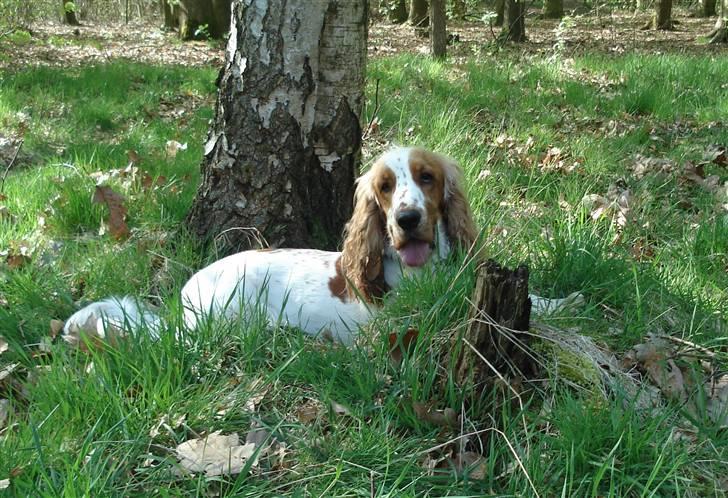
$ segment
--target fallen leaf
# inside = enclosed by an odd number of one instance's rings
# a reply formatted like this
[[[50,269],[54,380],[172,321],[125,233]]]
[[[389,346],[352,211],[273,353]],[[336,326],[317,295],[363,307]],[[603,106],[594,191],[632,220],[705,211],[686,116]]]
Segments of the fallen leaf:
[[[175,452],[179,460],[181,467],[193,473],[203,473],[207,476],[232,475],[239,474],[245,467],[247,463],[253,456],[256,450],[256,446],[253,442],[241,445],[237,433],[224,435],[217,431],[203,438],[189,440],[177,446]]]
[[[3,336],[0,336],[0,354],[4,353],[5,352],[9,349],[9,345],[7,341],[5,340]]]
[[[3,381],[11,375],[19,365],[18,363],[13,363],[6,366],[0,370],[0,382]]]
[[[126,219],[127,209],[124,204],[125,202],[125,197],[111,189],[110,187],[97,185],[94,194],[92,201],[93,203],[106,204],[109,210],[110,215],[108,220],[109,232],[115,239],[119,240],[127,238],[130,232],[125,220]]]
[[[62,332],[64,326],[64,322],[60,320],[54,319],[53,318],[50,322],[50,336],[53,340],[54,339],[58,336],[58,334]]]
[[[455,470],[458,475],[464,475],[466,474],[472,479],[480,480],[485,478],[487,471],[487,460],[481,455],[475,452],[468,451],[456,454],[451,460],[452,464]]]
[[[137,164],[140,162],[140,157],[138,151],[137,151],[133,149],[129,149],[128,151],[127,149],[127,155],[130,165]]]
[[[8,479],[4,479],[0,480],[0,490],[3,490],[8,488],[10,484],[10,480]]]
[[[295,411],[295,415],[298,420],[303,424],[307,425],[313,422],[319,418],[321,411],[321,404],[317,401],[313,399],[308,399],[307,401],[298,407]]]
[[[430,403],[416,402],[413,402],[413,407],[415,414],[419,420],[435,425],[443,427],[456,427],[458,424],[458,416],[454,409],[448,407],[443,410],[438,410],[433,408]]]
[[[245,411],[251,413],[255,412],[257,406],[261,403],[268,391],[269,385],[265,384],[263,379],[258,377],[252,381],[248,389],[250,395],[246,400],[243,409]]]
[[[331,404],[331,408],[336,415],[345,416],[350,416],[352,415],[349,409],[345,406],[340,404],[335,401],[332,400],[330,404]]]
[[[187,143],[182,144],[174,140],[168,140],[165,145],[165,150],[167,157],[172,158],[176,157],[176,156],[179,151],[183,151],[187,150]]]
[[[723,145],[711,145],[706,151],[704,155],[704,161],[713,163],[717,165],[724,166],[728,166],[728,149]]]
[[[409,328],[402,336],[400,341],[399,335],[395,332],[389,333],[389,338],[390,356],[393,362],[396,366],[400,365],[403,359],[404,354],[412,351],[416,343],[419,333],[415,328]]]
[[[7,399],[0,399],[0,429],[4,428],[9,417],[10,411],[11,410],[10,401]]]

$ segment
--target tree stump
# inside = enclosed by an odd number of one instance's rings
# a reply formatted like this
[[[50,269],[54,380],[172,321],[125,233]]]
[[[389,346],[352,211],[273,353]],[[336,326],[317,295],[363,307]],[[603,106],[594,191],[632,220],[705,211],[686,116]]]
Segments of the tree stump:
[[[517,331],[528,331],[531,308],[531,302],[528,292],[528,268],[524,265],[519,266],[515,271],[502,267],[491,259],[478,267],[475,287],[472,298],[473,306],[469,314],[468,326],[463,335],[454,338],[451,363],[457,385],[462,387],[471,386],[478,392],[498,378],[516,379],[531,379],[536,372],[536,364],[529,352],[530,335],[518,334]]]

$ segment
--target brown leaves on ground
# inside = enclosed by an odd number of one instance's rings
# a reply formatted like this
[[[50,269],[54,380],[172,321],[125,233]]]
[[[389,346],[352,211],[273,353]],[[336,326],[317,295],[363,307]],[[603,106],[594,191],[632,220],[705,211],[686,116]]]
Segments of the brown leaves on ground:
[[[126,200],[124,196],[116,192],[110,187],[97,185],[92,200],[93,203],[104,204],[109,208],[109,217],[107,222],[108,230],[112,237],[117,240],[122,240],[128,238],[130,231],[126,223],[127,209],[125,205]]]
[[[394,365],[399,366],[402,362],[404,355],[411,353],[415,346],[419,335],[419,330],[410,327],[401,337],[395,332],[390,333],[388,338],[390,351],[390,357]]]
[[[425,403],[423,402],[413,401],[413,409],[417,419],[423,422],[438,426],[445,428],[456,428],[459,424],[459,418],[456,411],[449,407],[442,410],[434,408],[432,402]]]
[[[203,473],[207,476],[234,475],[239,474],[256,452],[256,445],[252,443],[241,444],[239,437],[236,433],[224,435],[219,430],[203,438],[191,439],[177,446],[175,452],[181,467],[186,470],[193,473]],[[250,465],[254,465],[257,461],[253,461]]]
[[[203,474],[209,477],[224,475],[237,475],[247,468],[252,469],[258,467],[261,459],[266,458],[270,467],[279,467],[288,451],[286,445],[280,442],[266,429],[254,423],[245,438],[245,442],[241,442],[239,435],[235,433],[225,435],[220,431],[216,431],[206,436],[188,440],[176,447],[175,452],[181,468],[189,472]]]
[[[610,186],[606,195],[592,194],[585,195],[582,200],[582,205],[589,213],[590,218],[595,221],[603,217],[611,218],[611,222],[617,226],[618,230],[623,229],[627,224],[630,218],[630,213],[632,205],[632,193],[626,186],[619,184],[614,184]]]
[[[713,352],[683,339],[666,336],[649,335],[643,343],[635,346],[624,355],[623,363],[626,368],[639,369],[653,385],[657,387],[665,399],[678,403],[693,417],[700,419],[706,419],[724,428],[728,428],[728,375],[720,370],[716,364]]]

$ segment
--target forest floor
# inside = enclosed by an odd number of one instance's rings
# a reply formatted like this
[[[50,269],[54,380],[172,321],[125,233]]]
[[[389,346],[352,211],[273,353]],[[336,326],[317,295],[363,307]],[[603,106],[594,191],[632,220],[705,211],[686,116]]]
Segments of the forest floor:
[[[529,44],[500,46],[483,23],[459,23],[452,29],[460,38],[447,61],[432,61],[410,26],[372,25],[363,141],[366,160],[395,143],[419,144],[455,157],[465,171],[471,201],[489,256],[511,267],[526,261],[535,293],[553,298],[581,292],[584,305],[533,319],[532,333],[541,339],[530,353],[544,375],[534,391],[520,393],[515,382],[489,399],[470,400],[451,383],[442,360],[451,333],[465,328],[473,282],[472,262],[460,261],[402,285],[389,296],[384,310],[352,349],[314,341],[291,329],[268,326],[257,314],[235,323],[212,323],[178,340],[179,289],[194,270],[215,259],[180,229],[196,191],[205,135],[214,111],[215,79],[224,55],[219,43],[182,43],[156,29],[135,25],[116,28],[87,24],[78,31],[49,23],[0,39],[0,257],[0,492],[15,496],[728,496],[728,151],[728,56],[725,49],[704,44],[713,21],[678,15],[679,30],[663,33],[637,30],[649,16],[602,12],[599,16],[580,16],[556,38],[556,22],[528,18]],[[89,300],[126,293],[160,303],[171,328],[156,342],[143,332],[109,344],[66,344],[59,335],[60,322]],[[231,443],[236,456],[234,476],[189,471],[189,461],[205,445],[229,460]]]

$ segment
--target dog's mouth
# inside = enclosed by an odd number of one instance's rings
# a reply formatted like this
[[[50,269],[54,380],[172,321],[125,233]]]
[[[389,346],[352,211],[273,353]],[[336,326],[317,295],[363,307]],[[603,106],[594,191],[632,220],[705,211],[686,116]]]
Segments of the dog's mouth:
[[[424,265],[429,259],[432,249],[431,244],[428,242],[416,239],[410,239],[398,248],[397,251],[401,259],[407,267],[419,267]]]

